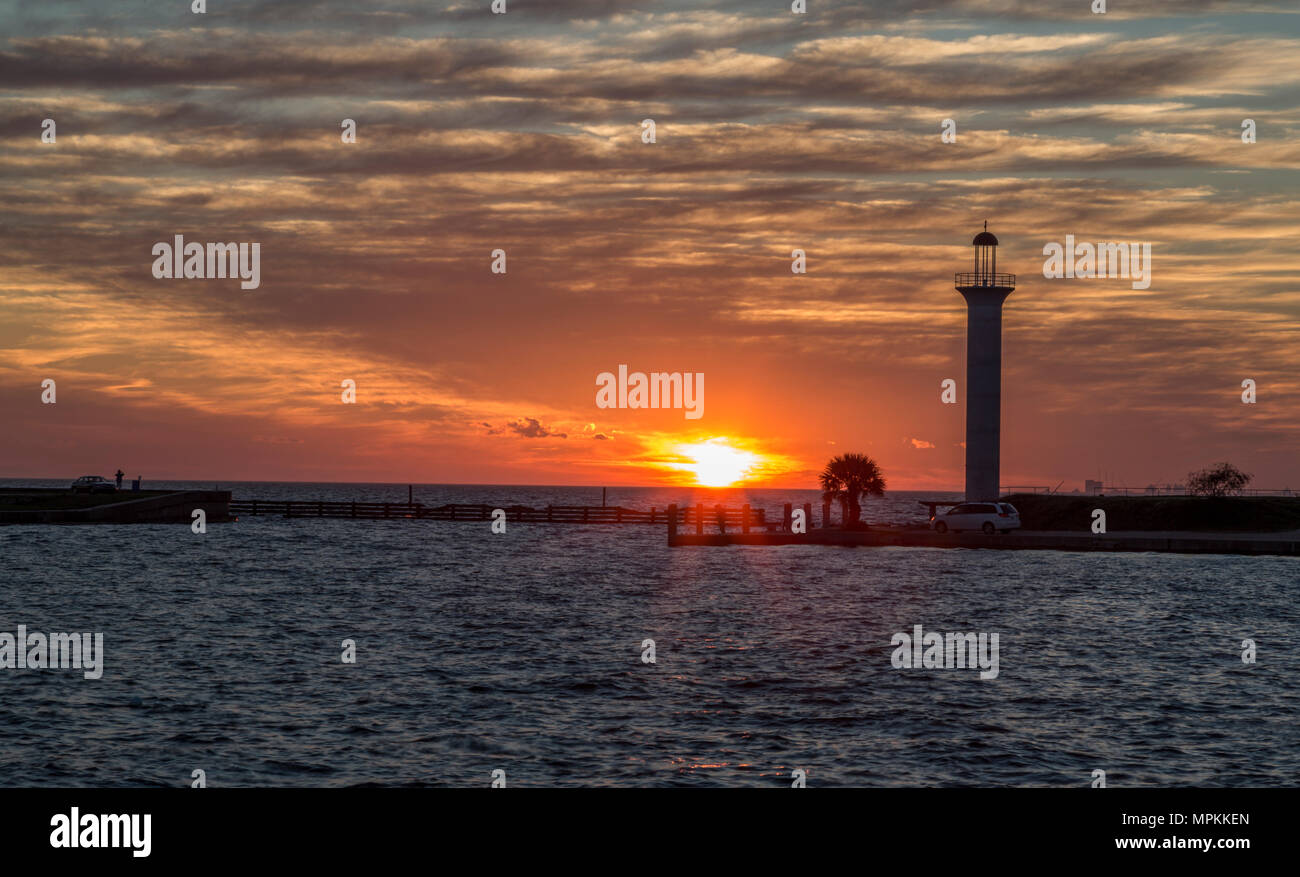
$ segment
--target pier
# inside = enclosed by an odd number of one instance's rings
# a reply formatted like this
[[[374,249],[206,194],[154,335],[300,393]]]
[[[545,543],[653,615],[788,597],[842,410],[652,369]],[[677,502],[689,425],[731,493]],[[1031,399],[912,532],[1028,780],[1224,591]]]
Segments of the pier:
[[[429,506],[409,501],[404,503],[294,500],[235,500],[229,503],[231,514],[252,516],[271,515],[292,518],[331,518],[376,520],[491,521],[493,510],[503,509],[508,523],[599,524],[619,525],[624,524],[666,525],[672,513],[680,525],[694,525],[698,518],[716,527],[719,512],[727,526],[747,531],[752,528],[764,529],[768,526],[763,509],[752,509],[747,505],[739,509],[724,509],[703,506],[663,509],[653,507],[648,511],[615,506],[549,506],[538,508],[514,505],[470,504],[448,504]]]
[[[110,494],[73,494],[65,489],[33,488],[0,488],[0,525],[43,524],[126,524],[191,523],[193,511],[204,510],[207,524],[229,521],[230,491],[213,490],[161,491],[120,491]]]
[[[673,522],[671,513],[666,524],[668,547],[745,545],[754,546],[809,545],[849,547],[888,547],[958,548],[1000,550],[1037,550],[1300,556],[1300,531],[1227,533],[1211,532],[1128,531],[1105,534],[1057,530],[1014,530],[1007,534],[987,535],[981,532],[939,533],[926,527],[874,527],[862,530],[809,526],[806,533],[795,533],[786,528],[755,532],[716,529],[709,533],[700,525],[684,531]]]

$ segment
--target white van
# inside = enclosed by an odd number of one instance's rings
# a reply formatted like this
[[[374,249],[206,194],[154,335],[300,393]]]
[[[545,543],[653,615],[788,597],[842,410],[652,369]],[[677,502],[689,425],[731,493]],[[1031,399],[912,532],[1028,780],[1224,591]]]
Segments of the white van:
[[[1009,503],[968,503],[955,506],[946,512],[937,514],[931,521],[932,528],[938,533],[979,530],[990,535],[997,531],[1004,534],[1021,527],[1020,517],[1016,508]]]

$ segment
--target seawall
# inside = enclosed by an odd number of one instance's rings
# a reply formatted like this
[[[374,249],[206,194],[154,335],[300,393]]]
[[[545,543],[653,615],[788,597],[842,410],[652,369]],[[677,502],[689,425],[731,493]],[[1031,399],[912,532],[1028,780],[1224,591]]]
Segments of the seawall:
[[[96,523],[119,524],[152,523],[191,523],[194,509],[204,510],[208,524],[230,521],[229,505],[232,494],[228,491],[179,491],[141,496],[129,491],[95,497],[96,503],[70,507],[68,490],[32,490],[7,491],[0,498],[0,524],[79,524]]]
[[[1221,534],[1115,532],[1097,535],[1058,531],[1014,531],[1008,534],[958,533],[942,534],[923,529],[874,528],[869,530],[811,529],[805,534],[778,532],[725,533],[669,533],[668,546],[785,545],[820,545],[850,547],[888,546],[1004,550],[1035,550],[1173,553],[1300,556],[1300,533],[1273,534],[1261,533]]]

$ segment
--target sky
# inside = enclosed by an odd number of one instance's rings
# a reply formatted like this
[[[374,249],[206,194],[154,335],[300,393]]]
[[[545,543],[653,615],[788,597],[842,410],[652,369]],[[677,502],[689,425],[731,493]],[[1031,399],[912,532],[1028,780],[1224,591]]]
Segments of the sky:
[[[747,485],[811,489],[829,456],[858,451],[877,459],[892,489],[962,489],[966,308],[951,275],[971,268],[971,238],[986,222],[999,239],[998,269],[1018,276],[1003,313],[1002,482],[1006,486],[1181,484],[1190,470],[1229,459],[1265,488],[1300,487],[1300,8],[1291,0],[1110,0],[1103,15],[1087,0],[808,0],[805,15],[781,0],[508,0],[502,15],[489,2],[209,2],[201,15],[186,2],[7,2],[0,13],[0,477],[61,477],[124,471],[156,479],[623,485],[692,483],[701,449],[727,448]],[[156,279],[152,247],[180,235],[188,241],[259,243],[261,285],[245,290],[238,279]],[[704,374],[703,412],[597,407],[597,375],[627,370]],[[1044,245],[1076,241],[1150,243],[1153,280],[1044,278]],[[958,405],[941,402],[942,381],[957,381]],[[805,250],[807,273],[792,273],[792,250]],[[356,143],[342,142],[343,119],[356,121]],[[1243,143],[1242,120],[1255,120],[1256,143]],[[495,249],[506,251],[506,273],[492,273]],[[55,143],[42,142],[43,119],[55,120]],[[1242,381],[1255,381],[1256,402],[1242,402]],[[56,403],[42,402],[44,380],[55,381]],[[356,403],[344,403],[342,381],[355,381]]]

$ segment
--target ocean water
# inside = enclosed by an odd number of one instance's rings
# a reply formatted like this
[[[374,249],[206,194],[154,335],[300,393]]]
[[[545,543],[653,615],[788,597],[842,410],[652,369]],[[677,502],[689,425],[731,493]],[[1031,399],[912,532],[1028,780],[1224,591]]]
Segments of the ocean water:
[[[808,786],[1087,786],[1099,768],[1110,786],[1294,786],[1300,776],[1300,561],[1295,558],[797,546],[667,549],[661,527],[510,525],[494,536],[485,523],[257,518],[192,533],[186,526],[0,526],[0,631],[103,632],[104,677],[88,681],[79,670],[0,670],[0,786],[187,786],[197,768],[216,786],[489,785],[493,770],[505,770],[508,786],[789,786],[792,769],[806,770]],[[999,674],[990,680],[969,669],[896,669],[890,638],[919,624],[927,631],[998,633]],[[418,502],[600,504],[599,488],[415,487]],[[220,484],[240,497],[405,500],[406,485]],[[609,502],[641,508],[697,501],[691,490],[610,490]],[[870,520],[923,520],[922,493],[868,502]],[[748,500],[777,514],[782,501],[818,503],[813,492],[751,491]],[[699,501],[737,505],[745,492],[699,491]],[[343,639],[356,641],[356,664],[340,661]],[[1257,663],[1240,660],[1243,639],[1256,641]],[[641,661],[644,639],[655,641],[656,664]]]

